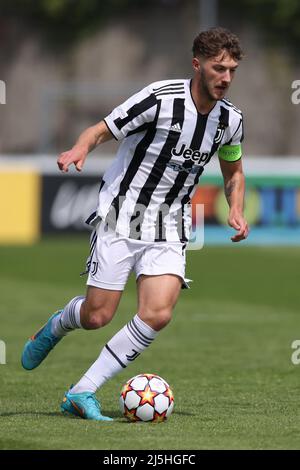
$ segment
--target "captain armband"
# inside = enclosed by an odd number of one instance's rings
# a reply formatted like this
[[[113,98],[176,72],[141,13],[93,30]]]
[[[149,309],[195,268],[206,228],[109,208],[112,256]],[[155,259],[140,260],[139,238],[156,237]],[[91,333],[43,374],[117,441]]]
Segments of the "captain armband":
[[[241,158],[242,154],[241,144],[236,144],[238,145],[224,145],[218,150],[218,154],[219,158],[226,161],[233,162],[238,160]]]

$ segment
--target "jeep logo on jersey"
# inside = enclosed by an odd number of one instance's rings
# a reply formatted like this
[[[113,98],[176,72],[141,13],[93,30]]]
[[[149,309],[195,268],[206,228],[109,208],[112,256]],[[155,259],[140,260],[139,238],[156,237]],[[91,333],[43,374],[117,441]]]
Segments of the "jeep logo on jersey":
[[[182,156],[186,160],[191,160],[197,164],[201,163],[205,163],[204,164],[209,160],[209,152],[202,152],[202,153],[198,150],[194,150],[190,148],[186,148],[186,144],[182,144],[181,148],[177,151],[176,152],[176,148],[172,148],[172,156],[177,156],[175,157]]]

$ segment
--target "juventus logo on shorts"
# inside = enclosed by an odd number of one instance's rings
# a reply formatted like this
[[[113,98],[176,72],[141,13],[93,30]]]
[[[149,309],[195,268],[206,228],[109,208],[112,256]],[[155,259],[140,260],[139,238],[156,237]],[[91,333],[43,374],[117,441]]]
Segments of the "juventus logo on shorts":
[[[91,269],[90,273],[93,275],[95,275],[98,269],[98,264],[100,263],[96,262],[92,262],[91,265]]]

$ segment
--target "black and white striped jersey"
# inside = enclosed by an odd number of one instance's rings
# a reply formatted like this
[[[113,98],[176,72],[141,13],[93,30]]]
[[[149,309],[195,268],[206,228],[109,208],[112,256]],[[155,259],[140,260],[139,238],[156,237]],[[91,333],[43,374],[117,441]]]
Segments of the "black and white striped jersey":
[[[168,80],[152,83],[116,108],[105,119],[105,123],[115,138],[122,141],[113,164],[104,174],[100,189],[97,215],[108,222],[120,235],[145,241],[188,241],[191,223],[190,202],[199,179],[206,165],[218,150],[219,157],[233,161],[241,157],[240,143],[243,137],[243,124],[242,113],[227,100],[219,100],[209,114],[203,115],[197,111],[191,93],[191,80]]]

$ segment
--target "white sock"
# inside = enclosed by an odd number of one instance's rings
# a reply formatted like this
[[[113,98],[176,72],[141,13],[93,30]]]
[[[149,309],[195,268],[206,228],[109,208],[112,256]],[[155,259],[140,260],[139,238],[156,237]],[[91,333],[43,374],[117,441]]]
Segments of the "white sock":
[[[51,329],[52,334],[58,337],[62,337],[71,331],[75,329],[82,328],[80,321],[80,309],[82,304],[85,299],[85,296],[77,296],[70,301],[65,307],[62,311],[61,314],[55,317],[52,322]]]
[[[72,393],[80,393],[85,391],[89,391],[93,393],[109,379],[125,368],[140,355],[142,351],[150,345],[156,336],[158,332],[153,329],[140,319],[136,314],[133,319],[118,332],[105,346],[102,350],[99,357],[79,381],[72,389]]]
[[[70,393],[77,393],[88,392],[95,393],[95,392],[97,389],[97,385],[87,377],[84,375],[76,385],[70,388]]]

